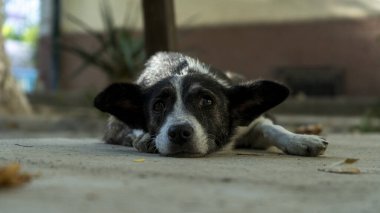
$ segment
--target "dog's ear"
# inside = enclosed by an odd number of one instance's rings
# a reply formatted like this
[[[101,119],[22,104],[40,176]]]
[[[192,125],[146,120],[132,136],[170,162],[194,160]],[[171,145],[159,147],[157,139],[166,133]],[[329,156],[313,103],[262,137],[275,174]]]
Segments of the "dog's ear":
[[[284,101],[288,97],[289,93],[289,89],[285,86],[275,82],[263,80],[260,80],[237,85],[229,89],[229,96],[231,111],[232,118],[235,124],[243,126],[247,125],[263,113]]]
[[[142,129],[146,129],[145,116],[143,106],[143,94],[141,89],[138,85],[130,83],[114,83],[105,89],[95,97],[94,102],[94,106],[100,110],[100,111],[107,112],[119,119],[132,128]]]

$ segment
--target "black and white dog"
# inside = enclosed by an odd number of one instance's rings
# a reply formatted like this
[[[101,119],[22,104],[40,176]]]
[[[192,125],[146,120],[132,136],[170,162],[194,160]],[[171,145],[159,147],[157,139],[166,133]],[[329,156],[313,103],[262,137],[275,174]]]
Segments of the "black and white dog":
[[[237,147],[265,149],[271,146],[275,146],[287,154],[304,156],[317,156],[323,154],[328,144],[326,140],[318,136],[295,134],[274,123],[269,119],[263,116],[263,113],[284,101],[289,93],[288,88],[278,83],[264,80],[250,81],[243,81],[234,74],[223,72],[210,67],[193,58],[177,53],[159,52],[149,59],[143,72],[135,83],[116,83],[111,85],[99,94],[94,101],[95,107],[102,111],[111,114],[104,139],[107,143],[131,146],[142,152],[157,152],[166,156],[180,156],[199,157],[229,147]]]

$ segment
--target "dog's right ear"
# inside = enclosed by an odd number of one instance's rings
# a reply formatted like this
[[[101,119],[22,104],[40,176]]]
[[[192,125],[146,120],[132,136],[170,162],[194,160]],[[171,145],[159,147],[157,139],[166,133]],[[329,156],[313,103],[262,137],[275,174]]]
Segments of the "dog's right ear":
[[[248,125],[256,118],[270,109],[276,106],[282,102],[288,97],[289,93],[289,89],[285,86],[276,82],[264,80],[254,81],[248,82],[234,86],[229,89],[229,98],[230,102],[232,119],[234,120],[236,125],[240,126],[244,126]]]
[[[146,129],[145,116],[143,106],[143,94],[141,89],[138,85],[130,83],[114,83],[105,89],[95,97],[94,102],[94,106],[101,111],[109,113],[117,118],[122,121],[130,127],[140,129]]]

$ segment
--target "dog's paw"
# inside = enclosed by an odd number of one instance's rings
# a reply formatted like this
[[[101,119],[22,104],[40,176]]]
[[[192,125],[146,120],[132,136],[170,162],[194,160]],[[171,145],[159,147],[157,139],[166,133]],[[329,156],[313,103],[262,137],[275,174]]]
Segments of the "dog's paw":
[[[328,142],[324,138],[314,135],[309,135],[295,134],[288,138],[288,140],[290,140],[284,148],[283,150],[286,154],[304,156],[318,156],[324,154],[325,151],[328,145]]]
[[[149,133],[144,133],[137,137],[136,137],[132,143],[134,148],[140,152],[153,153],[157,153],[157,151],[156,147],[154,143],[151,139],[151,137]]]

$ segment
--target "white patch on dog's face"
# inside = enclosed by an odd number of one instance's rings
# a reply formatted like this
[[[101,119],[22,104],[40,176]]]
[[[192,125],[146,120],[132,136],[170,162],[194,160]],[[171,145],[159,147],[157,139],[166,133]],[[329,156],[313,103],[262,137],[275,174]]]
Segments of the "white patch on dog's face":
[[[186,124],[191,126],[193,128],[194,132],[192,140],[188,142],[192,146],[192,150],[187,150],[190,152],[186,154],[193,154],[202,155],[207,154],[209,149],[208,144],[208,138],[206,132],[196,118],[187,111],[182,98],[182,84],[183,76],[175,76],[171,81],[171,83],[175,89],[176,93],[176,100],[174,104],[173,110],[167,116],[155,140],[156,146],[160,153],[166,155],[173,154],[177,154],[172,149],[175,145],[171,143],[168,134],[169,128],[176,125]],[[180,150],[181,153],[185,150]]]

